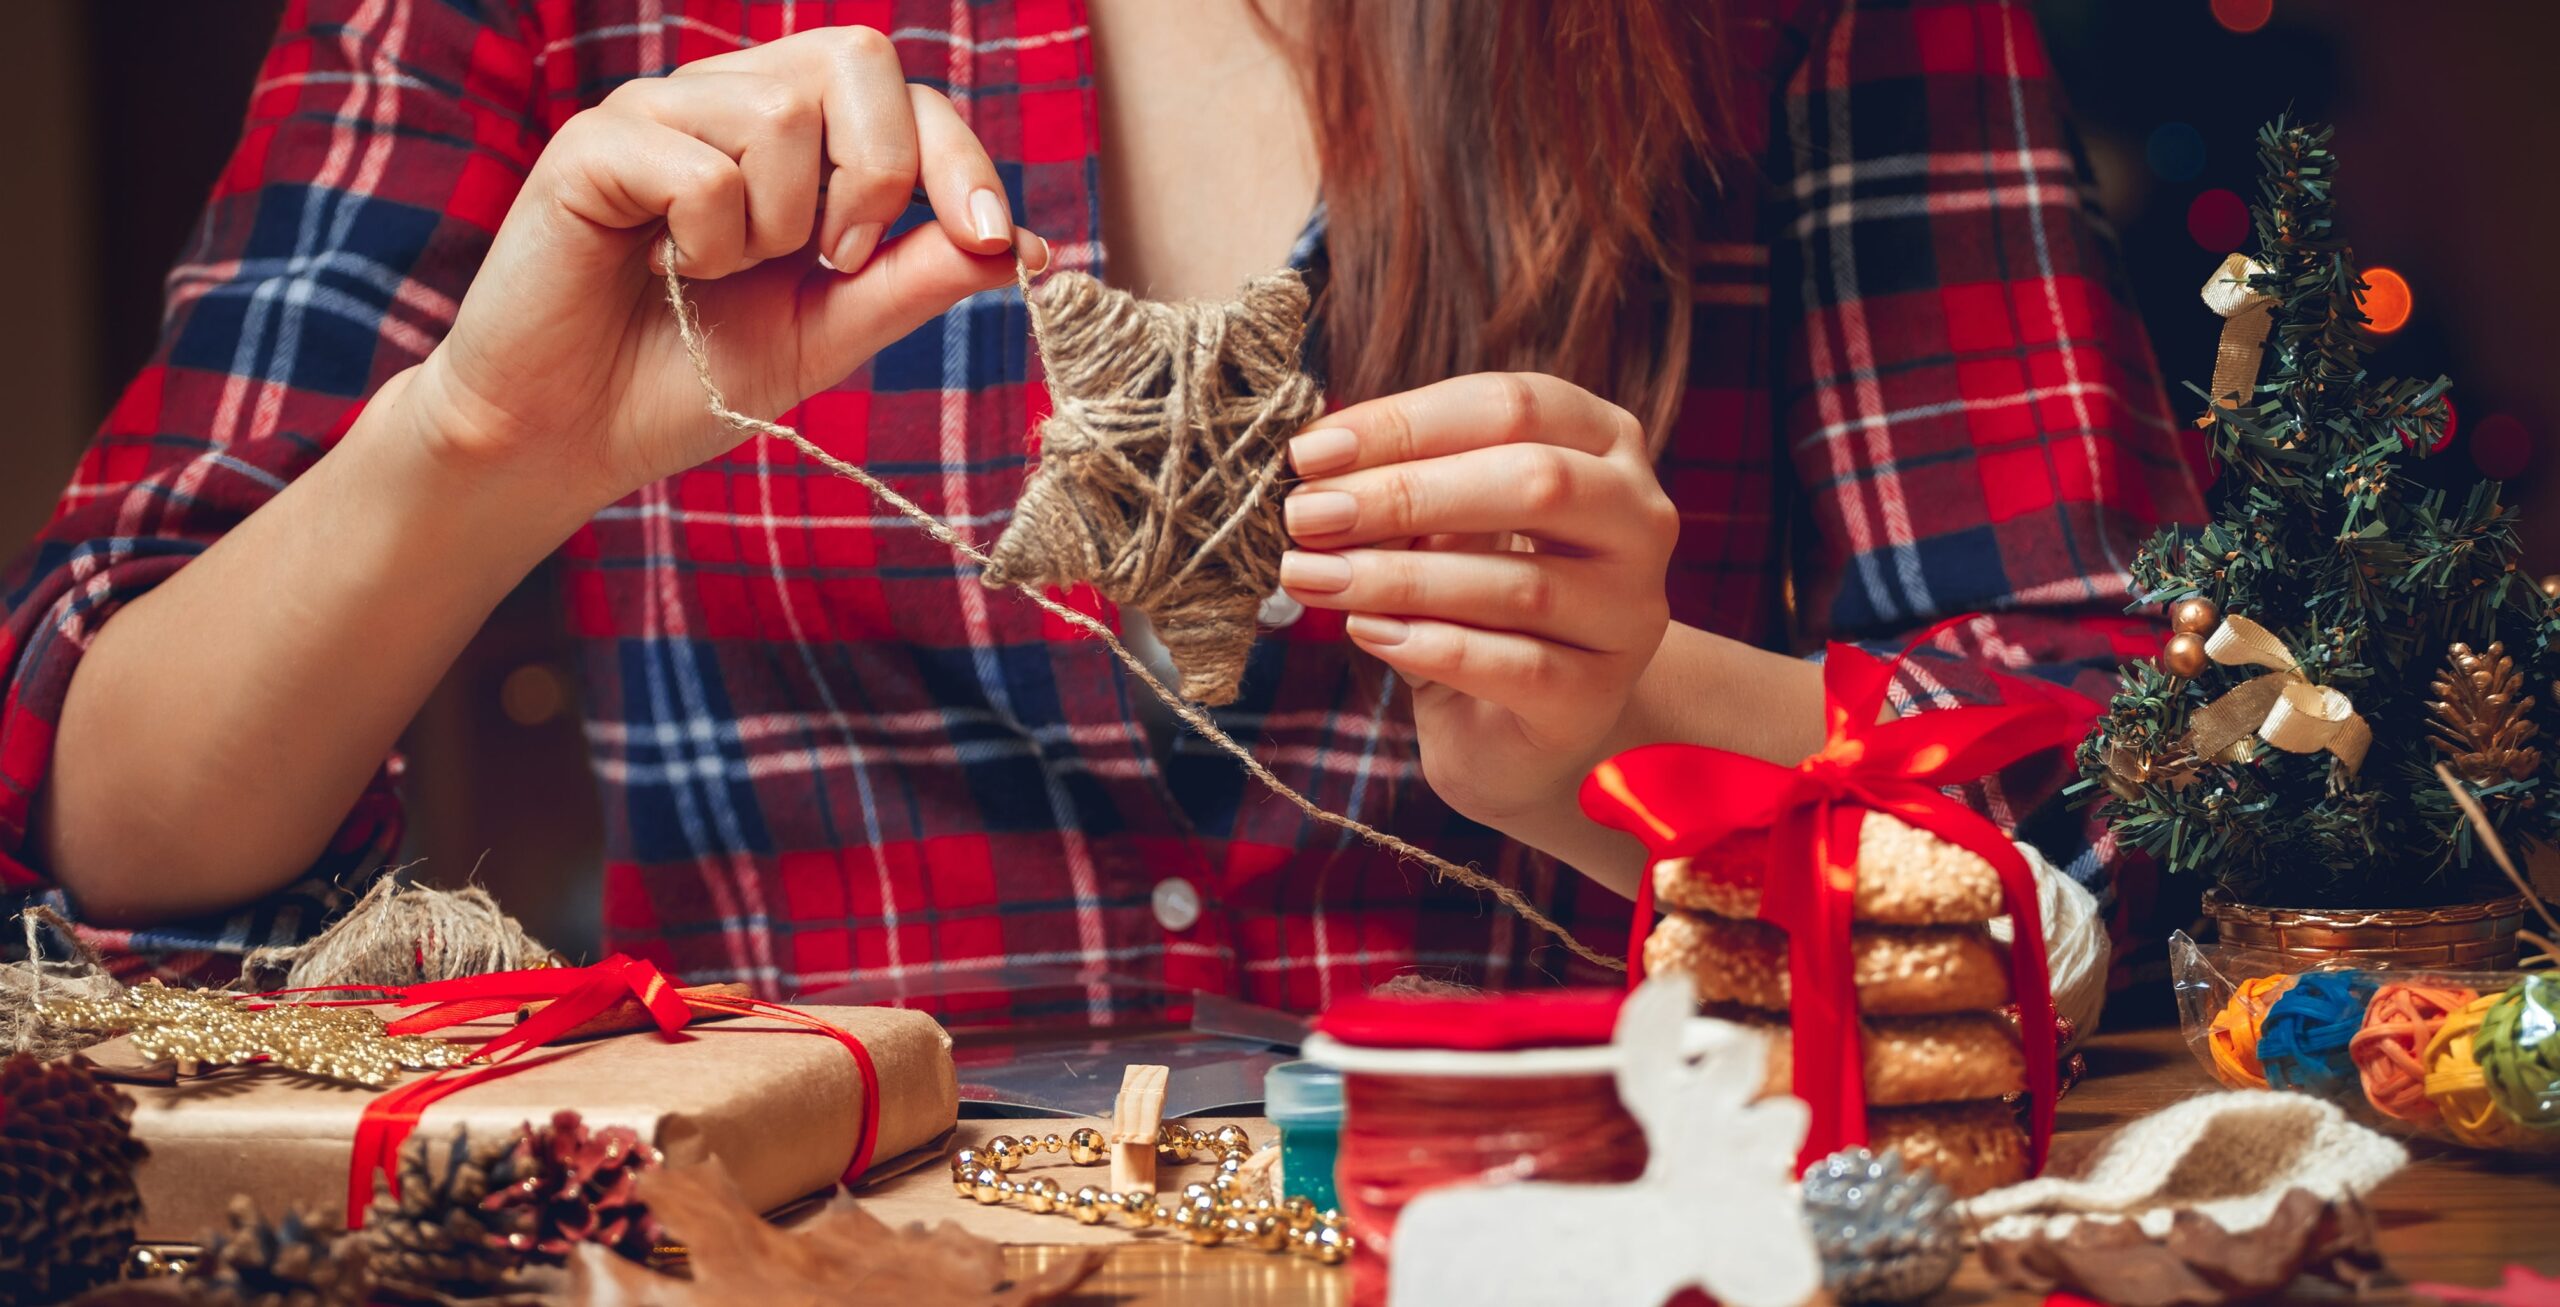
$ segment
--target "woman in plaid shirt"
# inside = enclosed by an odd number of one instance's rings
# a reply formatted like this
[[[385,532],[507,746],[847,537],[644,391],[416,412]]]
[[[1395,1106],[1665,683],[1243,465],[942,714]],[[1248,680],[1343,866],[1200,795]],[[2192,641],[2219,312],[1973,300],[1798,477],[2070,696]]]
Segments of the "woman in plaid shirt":
[[[1157,297],[1213,295],[1286,255],[1322,290],[1315,358],[1344,407],[1295,440],[1285,593],[1225,726],[1310,797],[1504,878],[1596,939],[1620,938],[1638,851],[1573,810],[1574,782],[1597,757],[1651,739],[1691,739],[1792,762],[1819,740],[1818,682],[1800,647],[1823,636],[1889,643],[1948,614],[1981,611],[1906,673],[1904,712],[1980,694],[1992,666],[2102,692],[2114,661],[2155,638],[2121,613],[2133,543],[2197,503],[2141,332],[2122,295],[2027,14],[1997,0],[1732,0],[1706,21],[1680,0],[1569,0],[1551,5],[1305,0],[1152,6],[1129,0],[295,0],[254,94],[245,136],[171,285],[166,331],[9,587],[0,644],[0,886],[57,899],[138,964],[185,970],[299,932],[396,842],[395,737],[496,600],[548,555],[561,557],[608,829],[607,940],[687,977],[786,993],[857,980],[966,1014],[1115,1016],[1143,1003],[1116,976],[1306,1009],[1406,970],[1500,985],[1574,974],[1550,940],[1257,792],[1226,762],[1149,724],[1100,648],[976,582],[944,549],[778,442],[739,444],[706,419],[648,265],[672,231],[733,402],[789,422],[983,540],[1004,525],[1043,399],[1012,267],[1080,266]],[[1986,785],[1980,800],[2012,826],[2050,809],[2060,758]],[[2108,856],[2066,816],[2034,827],[2077,874],[2097,882]],[[968,994],[970,976],[1037,965],[1070,984]]]

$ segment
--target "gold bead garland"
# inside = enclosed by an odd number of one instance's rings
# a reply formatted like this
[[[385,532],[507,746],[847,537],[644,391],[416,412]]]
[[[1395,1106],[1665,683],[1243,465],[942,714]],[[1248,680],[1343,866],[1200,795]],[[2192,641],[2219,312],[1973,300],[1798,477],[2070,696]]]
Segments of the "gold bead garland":
[[[1161,1197],[1145,1189],[1123,1193],[1089,1185],[1072,1189],[1042,1176],[1019,1181],[1008,1176],[1040,1153],[1065,1153],[1074,1166],[1093,1166],[1108,1162],[1108,1146],[1100,1131],[1084,1126],[1065,1136],[995,1136],[980,1148],[956,1148],[949,1157],[955,1194],[991,1206],[1016,1201],[1033,1213],[1069,1215],[1084,1225],[1097,1225],[1115,1215],[1132,1231],[1163,1229],[1177,1232],[1202,1248],[1230,1244],[1276,1253],[1296,1252],[1330,1267],[1344,1262],[1354,1244],[1334,1210],[1319,1211],[1305,1199],[1244,1198],[1240,1170],[1253,1151],[1244,1130],[1231,1124],[1206,1132],[1168,1123],[1161,1128],[1156,1151],[1179,1162],[1214,1156],[1219,1170],[1209,1182],[1188,1184],[1179,1196]]]

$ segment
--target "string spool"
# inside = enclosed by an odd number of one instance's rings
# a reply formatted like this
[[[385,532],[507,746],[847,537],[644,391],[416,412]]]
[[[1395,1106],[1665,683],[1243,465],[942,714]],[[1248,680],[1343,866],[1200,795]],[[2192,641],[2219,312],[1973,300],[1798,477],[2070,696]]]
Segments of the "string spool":
[[[2437,1028],[2422,1057],[2425,1070],[2425,1091],[2439,1110],[2444,1128],[2456,1141],[2474,1147],[2495,1149],[2528,1147],[2537,1142],[2535,1133],[2502,1110],[2476,1057],[2476,1038],[2486,1013],[2503,995],[2480,995],[2454,1012]]]
[[[2544,1133],[2560,1128],[2560,977],[2532,974],[2490,1000],[2473,1041],[2473,1051],[2489,1095],[2510,1119]]]
[[[1376,1307],[1386,1302],[1391,1244],[1398,1215],[1420,1194],[1444,1187],[1527,1180],[1624,1184],[1643,1174],[1648,1152],[1642,1129],[1618,1098],[1610,1039],[1619,993],[1568,990],[1562,993],[1431,999],[1361,998],[1329,1008],[1303,1053],[1344,1072],[1344,1112],[1335,1182],[1345,1226],[1356,1240],[1349,1260],[1354,1305]]]
[[[2217,1075],[2228,1088],[2267,1089],[2267,1079],[2257,1053],[2263,1020],[2271,1007],[2294,982],[2294,976],[2280,974],[2258,977],[2242,982],[2210,1024],[2207,1041]]]
[[[2454,1012],[2477,997],[2476,991],[2460,986],[2405,982],[2378,986],[2367,1006],[2364,1021],[2349,1043],[2349,1057],[2356,1067],[2368,1103],[2381,1114],[2417,1125],[2433,1124],[2441,1114],[2425,1091],[2425,1069],[2420,1056],[2438,1028]]]
[[[2377,982],[2371,974],[2363,971],[2328,971],[2303,974],[2265,1011],[2255,1051],[2270,1088],[2295,1090],[2329,1098],[2343,1097],[2358,1083],[2348,1047],[2360,1027]]]

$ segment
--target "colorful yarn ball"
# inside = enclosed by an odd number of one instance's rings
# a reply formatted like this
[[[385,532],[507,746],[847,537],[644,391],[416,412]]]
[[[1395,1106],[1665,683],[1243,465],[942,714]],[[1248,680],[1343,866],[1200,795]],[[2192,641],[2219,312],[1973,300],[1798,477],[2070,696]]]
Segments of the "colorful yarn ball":
[[[2475,1041],[2486,1013],[2503,995],[2482,995],[2459,1008],[2439,1026],[2422,1055],[2425,1091],[2439,1110],[2445,1130],[2459,1142],[2479,1148],[2522,1148],[2536,1142],[2535,1133],[2500,1108],[2475,1057]]]
[[[2325,971],[2303,974],[2265,1011],[2255,1052],[2269,1086],[2333,1098],[2343,1097],[2355,1083],[2355,1068],[2349,1056],[2349,1044],[2360,1026],[2378,981],[2362,971]]]
[[[2378,988],[2369,1001],[2364,1022],[2349,1044],[2349,1055],[2359,1072],[2366,1098],[2375,1110],[2389,1117],[2421,1125],[2433,1124],[2440,1114],[2424,1088],[2425,1071],[2419,1057],[2438,1027],[2455,1011],[2478,996],[2467,987],[2395,982]]]
[[[2212,1061],[2221,1082],[2233,1088],[2267,1088],[2267,1080],[2257,1052],[2262,1023],[2270,1007],[2295,981],[2292,975],[2270,975],[2250,979],[2237,986],[2227,1004],[2211,1021],[2207,1039]]]
[[[2490,1095],[2505,1113],[2523,1125],[2545,1131],[2560,1128],[2560,977],[2530,975],[2493,999],[2482,1019],[2472,1047]]]

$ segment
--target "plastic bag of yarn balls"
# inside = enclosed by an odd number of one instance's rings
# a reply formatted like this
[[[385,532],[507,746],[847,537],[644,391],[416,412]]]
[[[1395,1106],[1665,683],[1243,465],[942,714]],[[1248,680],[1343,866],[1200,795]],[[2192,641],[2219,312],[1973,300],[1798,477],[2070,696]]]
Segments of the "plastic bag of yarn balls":
[[[2422,1135],[2473,1148],[2560,1158],[2560,974],[2520,971],[2472,972],[2314,967],[2284,955],[2198,943],[2181,932],[2171,939],[2171,963],[2182,1027],[2191,1051],[2216,1080],[2229,1087],[2306,1093],[2339,1103],[2365,1123],[2396,1133]]]

